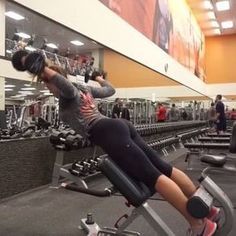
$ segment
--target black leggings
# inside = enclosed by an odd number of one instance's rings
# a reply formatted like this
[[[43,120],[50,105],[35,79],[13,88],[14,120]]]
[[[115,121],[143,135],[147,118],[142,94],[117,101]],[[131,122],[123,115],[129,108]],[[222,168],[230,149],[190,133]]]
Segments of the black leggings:
[[[123,171],[130,176],[137,180],[145,183],[149,188],[153,189],[158,178],[162,173],[170,178],[172,171],[173,167],[161,159],[153,149],[147,145],[137,132],[133,126],[129,121],[122,119],[110,119],[105,118],[98,121],[95,125],[91,127],[90,132],[90,140],[95,144],[101,147],[112,159]]]

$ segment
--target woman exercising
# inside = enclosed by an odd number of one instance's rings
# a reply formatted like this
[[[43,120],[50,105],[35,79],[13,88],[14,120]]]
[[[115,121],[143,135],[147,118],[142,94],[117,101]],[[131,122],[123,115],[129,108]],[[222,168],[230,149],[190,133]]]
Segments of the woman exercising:
[[[181,171],[162,160],[153,149],[146,144],[129,121],[122,119],[111,119],[102,115],[98,110],[95,103],[94,98],[103,98],[113,95],[115,91],[111,84],[98,74],[94,74],[91,78],[99,83],[102,87],[92,87],[81,84],[72,84],[58,68],[51,68],[47,66],[42,55],[38,52],[28,53],[24,51],[18,51],[13,55],[12,62],[15,69],[22,71],[26,70],[32,74],[37,76],[48,88],[55,97],[59,98],[59,111],[61,120],[69,125],[74,130],[90,140],[96,145],[100,146],[122,170],[135,179],[143,182],[152,189],[154,188],[159,193],[183,215],[189,223],[191,227],[188,231],[188,235],[197,236],[212,236],[216,230],[217,225],[214,221],[219,217],[219,209],[213,206],[208,217],[203,219],[197,219],[192,217],[187,211],[186,206],[189,196],[190,198],[196,190],[196,188],[190,179]]]

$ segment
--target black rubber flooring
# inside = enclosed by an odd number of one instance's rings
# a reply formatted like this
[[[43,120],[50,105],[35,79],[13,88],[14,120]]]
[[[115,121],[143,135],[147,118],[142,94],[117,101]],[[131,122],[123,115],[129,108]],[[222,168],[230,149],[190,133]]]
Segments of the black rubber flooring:
[[[86,235],[83,231],[79,229],[80,219],[85,217],[87,213],[93,213],[95,221],[102,226],[113,226],[117,219],[122,215],[132,210],[126,207],[124,197],[116,196],[105,198],[100,198],[70,191],[62,189],[54,189],[44,186],[44,187],[16,196],[0,202],[0,236],[82,236]],[[171,206],[167,202],[150,200],[149,203],[173,231],[178,236],[184,236],[188,227],[187,223],[181,215]],[[222,174],[211,176],[228,195],[236,206],[236,181],[235,176]],[[131,224],[130,229],[135,230],[146,236],[153,236],[157,235],[141,216]],[[91,183],[91,187],[96,187],[102,189],[110,183],[104,178],[99,178]],[[183,156],[172,162],[175,166],[183,170],[186,170],[186,164]],[[195,181],[199,175],[201,166],[199,164],[198,170],[186,171],[190,176]],[[231,236],[236,236],[236,225],[230,235]]]

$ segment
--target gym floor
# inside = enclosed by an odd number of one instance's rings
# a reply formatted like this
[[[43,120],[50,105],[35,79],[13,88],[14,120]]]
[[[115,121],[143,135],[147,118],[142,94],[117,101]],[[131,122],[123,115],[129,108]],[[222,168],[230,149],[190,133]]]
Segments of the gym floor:
[[[46,186],[6,199],[0,203],[0,235],[5,236],[82,236],[86,235],[82,230],[78,229],[80,223],[80,219],[86,217],[87,213],[93,213],[95,221],[101,226],[113,226],[117,219],[125,213],[128,213],[132,210],[126,207],[124,198],[120,196],[115,196],[104,198],[100,198],[62,189],[53,189]],[[174,208],[164,201],[149,200],[150,205],[161,217],[173,231],[178,236],[185,236],[188,225],[184,219]],[[234,205],[236,205],[236,199],[235,176],[224,174],[215,174],[210,176],[226,193],[230,198]],[[142,217],[132,223],[129,229],[140,232],[143,236],[152,236],[157,235]],[[195,181],[200,174],[200,170],[186,171],[186,164],[183,156],[174,160],[173,164],[177,167],[185,171]],[[88,185],[97,189],[103,189],[107,186],[110,186],[109,182],[104,178],[98,178]],[[229,236],[234,236],[236,231],[236,224],[233,230]]]

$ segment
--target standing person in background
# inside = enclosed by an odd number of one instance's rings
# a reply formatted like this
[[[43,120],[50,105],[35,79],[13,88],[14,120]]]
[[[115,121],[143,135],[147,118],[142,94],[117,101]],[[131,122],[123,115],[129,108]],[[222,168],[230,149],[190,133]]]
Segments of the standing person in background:
[[[173,122],[180,120],[179,119],[179,112],[175,105],[176,104],[172,104],[172,106],[169,112],[169,120]]]
[[[213,102],[212,101],[211,106],[208,110],[207,113],[207,119],[209,123],[209,126],[212,130],[214,127],[214,126],[216,119],[216,114],[215,103]]]
[[[123,103],[121,115],[121,118],[128,120],[130,120],[130,115],[128,107],[128,104],[127,103]]]
[[[162,103],[157,104],[159,105],[156,113],[157,117],[157,121],[160,122],[165,122],[166,118],[166,112],[167,112],[165,107],[164,107]]]
[[[187,120],[188,119],[188,115],[185,109],[183,109],[182,114],[182,118],[183,120]]]
[[[224,103],[220,100],[222,100],[222,95],[218,94],[216,97],[216,119],[217,133],[220,134],[224,132],[225,130],[226,132],[226,125],[225,108]]]
[[[121,98],[116,98],[115,101],[115,105],[113,106],[112,113],[112,118],[120,118],[121,112],[121,107],[122,103],[120,99]]]

